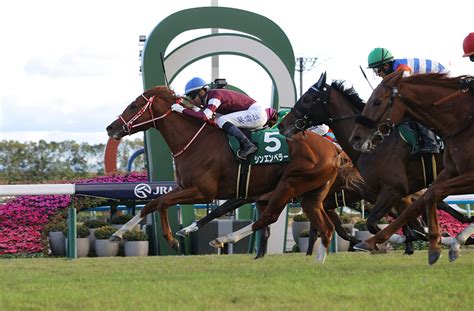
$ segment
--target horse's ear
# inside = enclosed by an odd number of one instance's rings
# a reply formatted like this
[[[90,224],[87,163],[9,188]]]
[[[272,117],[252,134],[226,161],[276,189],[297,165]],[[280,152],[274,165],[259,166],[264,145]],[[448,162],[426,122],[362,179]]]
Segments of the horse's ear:
[[[320,77],[318,81],[318,82],[313,86],[319,90],[321,90],[324,85],[325,85],[326,81],[326,72],[323,72]]]
[[[403,76],[404,71],[396,71],[386,76],[383,80],[383,85],[385,86],[392,87],[396,85],[397,83]]]

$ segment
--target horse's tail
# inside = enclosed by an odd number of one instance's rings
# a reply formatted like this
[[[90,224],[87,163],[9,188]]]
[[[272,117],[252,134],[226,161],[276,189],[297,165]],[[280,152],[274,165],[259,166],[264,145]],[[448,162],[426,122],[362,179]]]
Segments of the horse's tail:
[[[345,152],[338,148],[337,149],[338,153],[336,157],[336,168],[337,166],[339,176],[342,180],[344,182],[345,188],[352,189],[356,188],[360,189],[360,185],[364,183],[364,179],[360,174],[358,170],[353,164],[349,156]]]

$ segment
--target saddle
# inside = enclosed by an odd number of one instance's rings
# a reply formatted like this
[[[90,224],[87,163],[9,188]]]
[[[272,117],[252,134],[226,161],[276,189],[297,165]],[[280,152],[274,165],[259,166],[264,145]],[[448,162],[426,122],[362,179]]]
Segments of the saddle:
[[[244,134],[259,148],[256,152],[248,156],[247,160],[250,165],[259,165],[280,163],[289,162],[290,160],[288,146],[285,137],[279,133],[278,128],[267,128],[256,131],[243,130]],[[229,140],[229,144],[235,156],[240,147],[238,140],[234,136],[228,135]]]
[[[412,147],[411,155],[418,156],[428,155],[432,154],[436,154],[440,152],[444,147],[443,141],[435,134],[430,130],[418,123],[413,121],[407,121],[398,125],[397,128],[402,139],[408,144]]]

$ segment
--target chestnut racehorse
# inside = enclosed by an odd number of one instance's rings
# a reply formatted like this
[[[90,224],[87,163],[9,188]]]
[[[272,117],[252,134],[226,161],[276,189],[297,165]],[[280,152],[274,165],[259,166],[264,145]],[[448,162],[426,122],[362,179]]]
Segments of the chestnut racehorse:
[[[354,149],[349,142],[349,138],[355,126],[355,119],[362,111],[365,105],[353,88],[345,89],[342,81],[335,81],[330,85],[326,84],[325,72],[316,84],[311,87],[300,99],[280,123],[279,130],[288,137],[313,125],[325,123],[330,126],[343,149],[351,158],[365,180],[365,184],[359,189],[355,188],[351,191],[359,191],[361,197],[374,204],[367,220],[368,229],[374,234],[381,230],[377,227],[377,222],[395,206],[399,212],[411,204],[410,194],[417,192],[427,187],[422,160],[419,156],[415,157],[410,155],[411,147],[401,138],[396,128],[384,137],[380,136],[385,141],[372,153],[362,153]],[[463,223],[469,223],[473,220],[456,211],[444,202],[438,202],[438,208],[447,212]],[[443,168],[442,153],[434,155],[438,174]],[[412,228],[423,231],[415,218],[410,224]],[[410,243],[405,251],[408,255],[412,253],[412,247]]]
[[[386,228],[368,240],[360,243],[359,248],[367,250],[375,249],[376,244],[384,241],[408,220],[417,216],[424,210],[428,211],[429,241],[429,264],[435,263],[441,255],[439,226],[435,208],[436,204],[449,195],[474,193],[474,155],[472,151],[474,147],[474,96],[469,92],[459,92],[460,82],[463,77],[450,78],[443,74],[414,75],[406,78],[402,78],[402,72],[396,72],[387,76],[375,90],[370,97],[359,121],[353,132],[350,140],[356,149],[366,151],[372,149],[373,139],[378,127],[382,123],[391,126],[399,123],[407,117],[414,119],[432,130],[445,141],[444,162],[444,168],[427,191]],[[460,253],[459,246],[455,239],[449,252],[450,261],[456,260]]]
[[[228,145],[228,139],[225,132],[198,120],[171,111],[170,106],[182,99],[166,86],[158,86],[147,90],[128,105],[121,115],[107,127],[108,135],[115,139],[154,127],[162,134],[174,157],[176,180],[178,187],[164,195],[147,203],[140,213],[114,235],[120,238],[123,233],[137,223],[148,214],[154,211],[159,211],[163,235],[171,247],[180,248],[177,240],[173,238],[169,225],[166,210],[170,205],[184,204],[210,203],[215,199],[231,199],[237,197],[236,184],[239,164]],[[322,250],[318,259],[321,263],[325,259],[334,227],[322,206],[322,202],[336,177],[338,170],[353,170],[351,163],[344,161],[339,150],[330,142],[316,134],[312,135],[295,135],[292,139],[287,141],[291,162],[251,167],[248,198],[256,199],[262,195],[274,191],[265,210],[256,222],[228,235],[216,239],[210,243],[216,247],[223,247],[224,243],[235,242],[276,221],[287,202],[294,197],[298,197],[303,209],[322,236]]]

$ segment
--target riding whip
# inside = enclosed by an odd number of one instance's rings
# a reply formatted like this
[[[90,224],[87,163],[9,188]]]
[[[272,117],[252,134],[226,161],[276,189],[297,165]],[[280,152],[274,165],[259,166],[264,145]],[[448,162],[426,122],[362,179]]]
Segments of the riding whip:
[[[368,79],[365,72],[362,67],[363,66],[359,65],[360,69],[361,70],[363,75],[368,83],[372,90],[374,90],[374,89]]]
[[[160,58],[162,66],[164,77],[165,83],[168,88],[169,88],[169,82],[167,78],[164,62],[164,59],[163,54],[164,53],[160,52]]]

